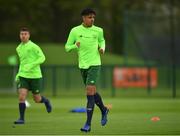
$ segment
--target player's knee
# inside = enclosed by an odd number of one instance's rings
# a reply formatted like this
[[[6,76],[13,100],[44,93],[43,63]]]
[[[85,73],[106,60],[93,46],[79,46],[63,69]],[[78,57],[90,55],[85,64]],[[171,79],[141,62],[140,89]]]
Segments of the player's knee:
[[[94,95],[96,92],[96,86],[94,85],[87,85],[86,88],[87,95]]]
[[[22,88],[24,89],[19,89],[19,102],[25,102],[27,95],[27,89]]]
[[[40,97],[33,97],[33,98],[36,103],[40,103],[41,99]]]
[[[34,97],[34,101],[37,103],[40,103],[40,100],[35,98]]]
[[[25,102],[26,98],[26,95],[22,93],[22,95],[20,92],[19,97],[19,102]]]
[[[24,101],[25,103],[26,97],[22,96],[19,96],[19,102],[23,103]]]

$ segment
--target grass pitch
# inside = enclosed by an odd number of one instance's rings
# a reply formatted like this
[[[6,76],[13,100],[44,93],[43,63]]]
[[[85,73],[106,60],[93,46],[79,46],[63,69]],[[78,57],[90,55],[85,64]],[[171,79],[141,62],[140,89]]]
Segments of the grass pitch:
[[[128,135],[152,135],[156,134],[161,135],[169,135],[180,134],[180,99],[154,98],[117,98],[105,97],[104,100],[106,104],[112,104],[112,108],[109,113],[108,118],[108,124],[103,127],[100,124],[101,115],[99,110],[96,106],[93,116],[91,132],[87,134],[92,135],[121,135],[119,134]],[[47,113],[43,104],[37,104],[32,101],[31,97],[28,98],[31,105],[26,111],[26,121],[25,125],[14,125],[13,123],[18,117],[18,101],[16,97],[0,97],[0,134],[3,135],[53,135],[53,134],[60,135],[83,135],[84,133],[80,132],[80,129],[84,124],[86,117],[86,113],[71,113],[70,110],[76,107],[85,107],[86,101],[85,96],[84,98],[78,97],[73,98],[69,97],[64,98],[58,97],[54,98],[50,98],[53,106],[53,113]],[[154,122],[150,119],[155,116],[160,117],[160,121]]]

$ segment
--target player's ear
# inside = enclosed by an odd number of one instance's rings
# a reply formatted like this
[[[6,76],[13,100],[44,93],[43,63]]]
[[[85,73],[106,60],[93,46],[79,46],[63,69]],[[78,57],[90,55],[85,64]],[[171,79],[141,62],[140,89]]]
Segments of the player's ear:
[[[82,20],[84,21],[85,17],[86,16],[82,16]]]

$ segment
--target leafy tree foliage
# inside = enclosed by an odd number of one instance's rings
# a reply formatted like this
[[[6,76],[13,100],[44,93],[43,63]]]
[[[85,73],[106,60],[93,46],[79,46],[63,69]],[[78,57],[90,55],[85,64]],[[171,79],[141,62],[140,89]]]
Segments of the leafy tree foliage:
[[[163,5],[167,4],[171,0],[25,0],[0,0],[0,42],[15,42],[19,40],[19,31],[20,27],[25,26],[29,27],[31,31],[32,39],[40,42],[65,42],[67,38],[69,32],[72,27],[81,24],[81,18],[80,13],[82,9],[86,7],[90,7],[94,8],[97,12],[96,25],[100,26],[104,28],[105,35],[107,42],[107,47],[109,51],[116,53],[123,53],[124,25],[124,15],[125,11],[130,10],[132,11],[151,12],[163,11]],[[174,0],[177,8],[177,13],[179,13],[178,8],[180,4],[179,0]]]

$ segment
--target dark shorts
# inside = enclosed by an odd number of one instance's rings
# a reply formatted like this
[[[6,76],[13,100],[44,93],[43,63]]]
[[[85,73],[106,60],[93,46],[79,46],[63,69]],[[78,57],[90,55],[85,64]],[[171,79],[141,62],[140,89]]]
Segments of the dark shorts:
[[[42,78],[37,78],[33,79],[21,77],[19,77],[19,81],[20,80],[17,86],[18,89],[23,88],[25,88],[29,90],[30,92],[31,90],[33,94],[39,94],[40,93],[41,83]]]
[[[100,70],[101,66],[91,66],[87,69],[80,69],[84,84],[87,85],[96,85],[97,83],[98,78],[100,73]]]

